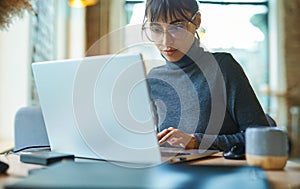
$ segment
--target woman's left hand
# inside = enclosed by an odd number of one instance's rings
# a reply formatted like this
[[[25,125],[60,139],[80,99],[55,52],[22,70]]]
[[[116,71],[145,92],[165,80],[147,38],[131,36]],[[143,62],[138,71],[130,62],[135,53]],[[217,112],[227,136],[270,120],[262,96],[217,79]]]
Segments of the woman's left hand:
[[[157,134],[157,135],[159,142],[160,145],[166,142],[173,146],[178,146],[182,147],[186,149],[198,149],[199,145],[199,144],[194,135],[190,134],[188,134],[178,129],[172,128],[174,127],[170,127],[167,129],[165,129]]]

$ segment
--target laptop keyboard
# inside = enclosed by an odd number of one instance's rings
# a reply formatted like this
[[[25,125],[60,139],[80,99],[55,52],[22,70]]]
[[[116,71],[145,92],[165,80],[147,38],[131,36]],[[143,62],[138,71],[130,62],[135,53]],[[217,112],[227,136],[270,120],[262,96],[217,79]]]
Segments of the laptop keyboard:
[[[172,156],[185,155],[189,155],[192,153],[182,152],[162,152],[161,150],[161,155],[164,156]]]

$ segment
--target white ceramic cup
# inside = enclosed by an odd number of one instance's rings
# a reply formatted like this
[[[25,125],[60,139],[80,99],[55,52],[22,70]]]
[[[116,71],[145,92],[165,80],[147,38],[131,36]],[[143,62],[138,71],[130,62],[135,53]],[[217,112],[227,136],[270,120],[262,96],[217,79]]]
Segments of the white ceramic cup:
[[[252,128],[248,128],[246,131],[246,159],[248,164],[254,166],[259,166],[265,169],[271,169],[273,170],[278,169],[282,169],[285,167],[288,157],[288,140],[287,133],[283,130],[277,127],[256,127]]]

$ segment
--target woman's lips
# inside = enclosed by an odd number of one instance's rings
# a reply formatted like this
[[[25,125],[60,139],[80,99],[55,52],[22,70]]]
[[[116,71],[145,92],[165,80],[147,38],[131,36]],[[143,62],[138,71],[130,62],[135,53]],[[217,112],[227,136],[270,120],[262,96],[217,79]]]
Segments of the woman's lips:
[[[167,56],[171,56],[178,50],[174,49],[169,49],[167,50],[163,50],[163,53]]]

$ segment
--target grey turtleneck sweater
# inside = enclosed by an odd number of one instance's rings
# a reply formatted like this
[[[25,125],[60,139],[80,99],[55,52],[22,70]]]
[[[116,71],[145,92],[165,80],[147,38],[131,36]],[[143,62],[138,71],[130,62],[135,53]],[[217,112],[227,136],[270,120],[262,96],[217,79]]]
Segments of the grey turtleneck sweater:
[[[200,144],[200,148],[206,148],[223,150],[237,143],[245,143],[245,137],[244,132],[247,127],[264,126],[268,126],[269,124],[248,80],[241,67],[229,53],[212,53],[206,52],[194,42],[191,48],[183,58],[177,62],[168,62],[167,60],[165,65],[158,67],[152,69],[148,75],[148,80],[150,91],[150,96],[154,102],[157,116],[158,132],[166,128],[173,127],[194,135]]]

